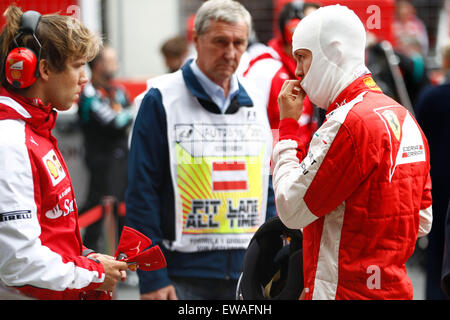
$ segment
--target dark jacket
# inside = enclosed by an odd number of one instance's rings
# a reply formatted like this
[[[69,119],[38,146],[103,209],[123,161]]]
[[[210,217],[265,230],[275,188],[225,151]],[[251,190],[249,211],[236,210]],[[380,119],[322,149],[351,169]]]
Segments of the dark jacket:
[[[150,292],[171,284],[169,277],[173,276],[222,279],[238,279],[240,274],[245,250],[221,250],[187,253],[166,250],[161,244],[163,239],[170,240],[175,240],[175,225],[174,192],[171,178],[166,115],[159,89],[151,88],[143,99],[134,126],[129,157],[129,174],[128,187],[126,195],[126,224],[149,236],[153,242],[161,246],[169,266],[165,269],[149,272],[138,271],[140,289],[141,293]],[[203,107],[210,112],[220,113],[219,109],[206,94],[192,72],[188,63],[181,70],[186,85],[189,90],[198,100]],[[234,113],[251,99],[243,88],[239,86],[239,92],[232,101],[226,113]],[[270,179],[266,219],[276,216],[272,184]]]
[[[415,109],[417,120],[421,127],[429,142],[430,152],[431,172],[433,203],[433,228],[428,236],[429,242],[427,249],[427,299],[438,299],[445,298],[439,287],[439,282],[440,276],[450,272],[449,262],[444,262],[444,266],[441,270],[444,249],[445,229],[445,220],[450,197],[450,168],[448,162],[450,155],[449,141],[450,137],[450,96],[450,80],[447,76],[447,81],[441,85],[428,87],[421,92],[416,104]]]
[[[442,276],[441,285],[444,292],[447,296],[449,299],[450,297],[450,205],[449,205],[446,217],[445,230],[445,235],[444,252],[442,270]]]

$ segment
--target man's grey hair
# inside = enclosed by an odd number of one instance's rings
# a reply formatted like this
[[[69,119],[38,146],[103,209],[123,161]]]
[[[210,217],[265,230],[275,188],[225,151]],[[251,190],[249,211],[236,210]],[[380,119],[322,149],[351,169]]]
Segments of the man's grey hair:
[[[210,20],[218,20],[233,24],[244,21],[247,26],[248,36],[250,35],[251,27],[251,15],[243,5],[236,1],[232,0],[209,0],[204,2],[197,12],[195,17],[194,28],[198,35],[201,35],[207,32],[210,25]]]

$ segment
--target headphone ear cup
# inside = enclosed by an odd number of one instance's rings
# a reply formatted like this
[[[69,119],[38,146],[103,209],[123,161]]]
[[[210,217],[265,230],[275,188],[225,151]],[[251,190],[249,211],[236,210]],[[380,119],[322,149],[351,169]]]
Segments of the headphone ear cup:
[[[36,56],[33,51],[27,48],[22,47],[18,47],[10,51],[6,59],[5,64],[5,75],[7,80],[13,87],[18,88],[26,88],[32,85],[36,80],[38,75],[37,68],[37,60]]]

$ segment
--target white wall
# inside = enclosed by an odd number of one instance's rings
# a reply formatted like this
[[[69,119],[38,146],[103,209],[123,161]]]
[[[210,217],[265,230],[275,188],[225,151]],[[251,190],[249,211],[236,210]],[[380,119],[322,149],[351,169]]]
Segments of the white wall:
[[[81,17],[80,17],[84,24],[92,31],[97,33],[101,33],[101,9],[100,0],[79,0],[78,2],[80,7],[80,11]],[[76,11],[73,13],[76,15]]]
[[[112,46],[116,48],[119,56],[121,67],[118,76],[123,78],[146,79],[166,72],[164,61],[160,53],[160,48],[163,42],[170,37],[177,35],[181,30],[179,14],[179,0],[108,0],[107,9],[108,32]]]

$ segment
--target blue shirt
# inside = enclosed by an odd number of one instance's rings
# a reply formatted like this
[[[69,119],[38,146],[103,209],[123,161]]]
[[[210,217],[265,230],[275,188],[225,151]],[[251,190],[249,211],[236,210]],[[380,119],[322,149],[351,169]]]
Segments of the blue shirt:
[[[203,73],[200,69],[194,60],[190,65],[190,67],[195,76],[205,91],[209,96],[214,103],[218,106],[222,113],[225,113],[233,97],[238,93],[239,89],[237,77],[233,74],[230,80],[230,84],[229,93],[227,97],[225,96],[223,88],[216,84]]]

